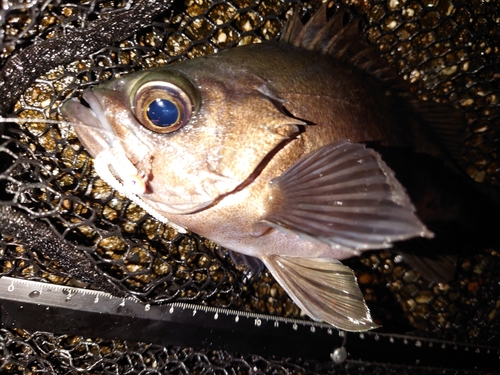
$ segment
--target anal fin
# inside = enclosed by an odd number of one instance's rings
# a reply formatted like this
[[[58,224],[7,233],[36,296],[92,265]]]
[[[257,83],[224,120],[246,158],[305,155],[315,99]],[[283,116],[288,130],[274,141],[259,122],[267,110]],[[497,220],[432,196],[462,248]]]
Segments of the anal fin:
[[[303,311],[313,319],[327,322],[340,329],[348,331],[365,331],[379,327],[373,321],[367,307],[352,270],[335,259],[294,257],[274,255],[268,255],[261,258],[264,263],[288,294]]]
[[[456,228],[450,223],[442,223],[442,224],[430,223],[431,227],[436,236],[432,239],[416,238],[396,244],[396,248],[406,262],[425,279],[429,281],[441,283],[449,282],[454,279],[456,268],[456,263],[458,256],[465,255],[466,251],[465,247],[465,239],[461,237],[460,229]]]
[[[448,154],[458,166],[465,169],[465,164],[462,155],[462,150],[465,143],[466,126],[464,121],[463,114],[458,110],[452,106],[427,101],[410,100],[411,105],[419,112],[437,137]]]
[[[431,257],[426,257],[408,253],[402,253],[404,260],[410,265],[412,269],[417,271],[425,280],[440,283],[445,283],[450,281],[453,279],[455,271],[455,265],[457,256],[451,255],[443,255]]]

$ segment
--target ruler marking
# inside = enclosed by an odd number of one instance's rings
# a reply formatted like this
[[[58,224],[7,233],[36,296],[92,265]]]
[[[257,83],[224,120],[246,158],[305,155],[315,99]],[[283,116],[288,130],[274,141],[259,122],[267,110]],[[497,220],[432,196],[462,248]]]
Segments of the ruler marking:
[[[405,335],[373,332],[351,333],[338,330],[326,323],[272,316],[258,313],[178,302],[161,305],[144,304],[133,298],[115,297],[107,293],[2,276],[0,280],[0,305],[4,313],[10,306],[10,316],[1,313],[2,322],[8,326],[24,320],[24,324],[47,324],[52,328],[59,329],[57,321],[64,321],[70,314],[74,320],[68,320],[66,328],[74,334],[89,337],[100,337],[107,328],[109,337],[134,341],[144,341],[166,345],[186,345],[196,347],[196,343],[214,348],[259,354],[292,355],[327,360],[332,352],[345,344],[350,361],[383,362],[392,363],[392,351],[410,353],[407,365],[430,366],[436,364],[428,357],[429,353],[459,351],[465,357],[471,359],[497,359],[500,348],[496,347],[409,336]],[[79,333],[71,331],[73,325],[86,318],[95,321],[95,326],[87,323]],[[41,308],[44,312],[53,318],[32,319]],[[308,345],[293,345],[298,340]]]

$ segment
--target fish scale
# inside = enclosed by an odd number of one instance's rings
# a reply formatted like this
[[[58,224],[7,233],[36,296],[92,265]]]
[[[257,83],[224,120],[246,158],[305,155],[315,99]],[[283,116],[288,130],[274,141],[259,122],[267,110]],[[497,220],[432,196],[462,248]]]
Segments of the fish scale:
[[[298,306],[313,319],[322,320],[344,330],[359,331],[377,328],[364,302],[352,271],[339,262],[363,251],[395,247],[413,267],[429,280],[441,282],[453,279],[455,255],[461,255],[471,247],[484,248],[475,240],[478,234],[490,240],[486,245],[498,245],[494,228],[482,218],[493,216],[496,208],[494,197],[500,196],[499,189],[483,192],[456,167],[439,140],[452,144],[460,137],[448,138],[465,126],[454,108],[411,100],[406,83],[388,68],[375,49],[368,45],[360,31],[361,18],[345,7],[326,2],[306,23],[302,25],[298,8],[279,41],[243,46],[205,57],[127,75],[85,91],[82,102],[75,97],[62,105],[61,112],[72,123],[81,142],[92,156],[99,171],[110,166],[114,172],[100,175],[122,193],[135,199],[150,214],[205,237],[231,250],[260,259]],[[152,119],[147,115],[159,100],[176,108],[178,116]]]

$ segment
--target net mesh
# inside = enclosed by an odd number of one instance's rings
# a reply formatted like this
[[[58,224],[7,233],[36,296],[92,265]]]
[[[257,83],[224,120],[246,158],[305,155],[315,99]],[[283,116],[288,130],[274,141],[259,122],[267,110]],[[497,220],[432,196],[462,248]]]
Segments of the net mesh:
[[[156,221],[135,205],[109,188],[95,173],[90,159],[71,128],[63,123],[32,122],[23,124],[2,124],[0,143],[0,198],[2,205],[12,206],[49,225],[58,237],[75,245],[112,284],[147,303],[162,303],[176,300],[302,319],[302,314],[267,271],[249,283],[242,267],[234,265],[226,250],[214,243],[190,233],[182,234]],[[479,183],[498,185],[500,176],[499,55],[500,5],[493,1],[425,0],[354,0],[345,2],[365,17],[367,38],[410,83],[412,91],[420,98],[452,103],[463,111],[468,126],[463,155],[467,173]],[[278,36],[295,2],[278,0],[189,0],[184,4],[176,0],[170,9],[125,39],[114,42],[71,63],[54,65],[27,88],[8,115],[24,118],[62,120],[58,108],[62,101],[97,83],[126,73],[198,57],[243,44],[261,42]],[[355,270],[373,317],[387,332],[412,334],[467,343],[498,345],[500,328],[500,254],[489,249],[459,260],[457,279],[447,284],[429,283],[389,252],[371,252],[345,263]],[[2,329],[0,369],[6,372],[105,373],[139,374],[204,372],[217,373],[341,373],[364,372],[386,374],[418,373],[417,370],[370,364],[349,364],[335,367],[332,363],[303,362],[299,359],[264,358],[252,355],[93,339],[16,329]],[[21,53],[31,46],[57,39],[133,10],[134,2],[96,1],[2,1],[0,12],[0,62],[3,67],[8,59],[17,56],[25,66],[37,58]],[[42,250],[26,246],[30,243],[4,235],[0,242],[0,275],[90,288]],[[304,12],[314,12],[320,2],[300,3]]]

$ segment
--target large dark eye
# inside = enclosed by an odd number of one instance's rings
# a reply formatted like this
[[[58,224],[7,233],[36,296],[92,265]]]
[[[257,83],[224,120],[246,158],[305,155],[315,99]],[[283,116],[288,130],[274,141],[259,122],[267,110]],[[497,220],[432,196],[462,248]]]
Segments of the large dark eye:
[[[150,130],[160,133],[170,133],[177,130],[188,122],[192,114],[193,109],[193,105],[188,95],[179,87],[167,82],[153,81],[145,84],[137,90],[134,101],[135,115],[141,124]]]
[[[147,108],[147,116],[151,122],[157,126],[166,128],[171,127],[177,123],[179,118],[180,113],[177,105],[174,101],[167,99],[163,99],[158,98],[151,102]]]

